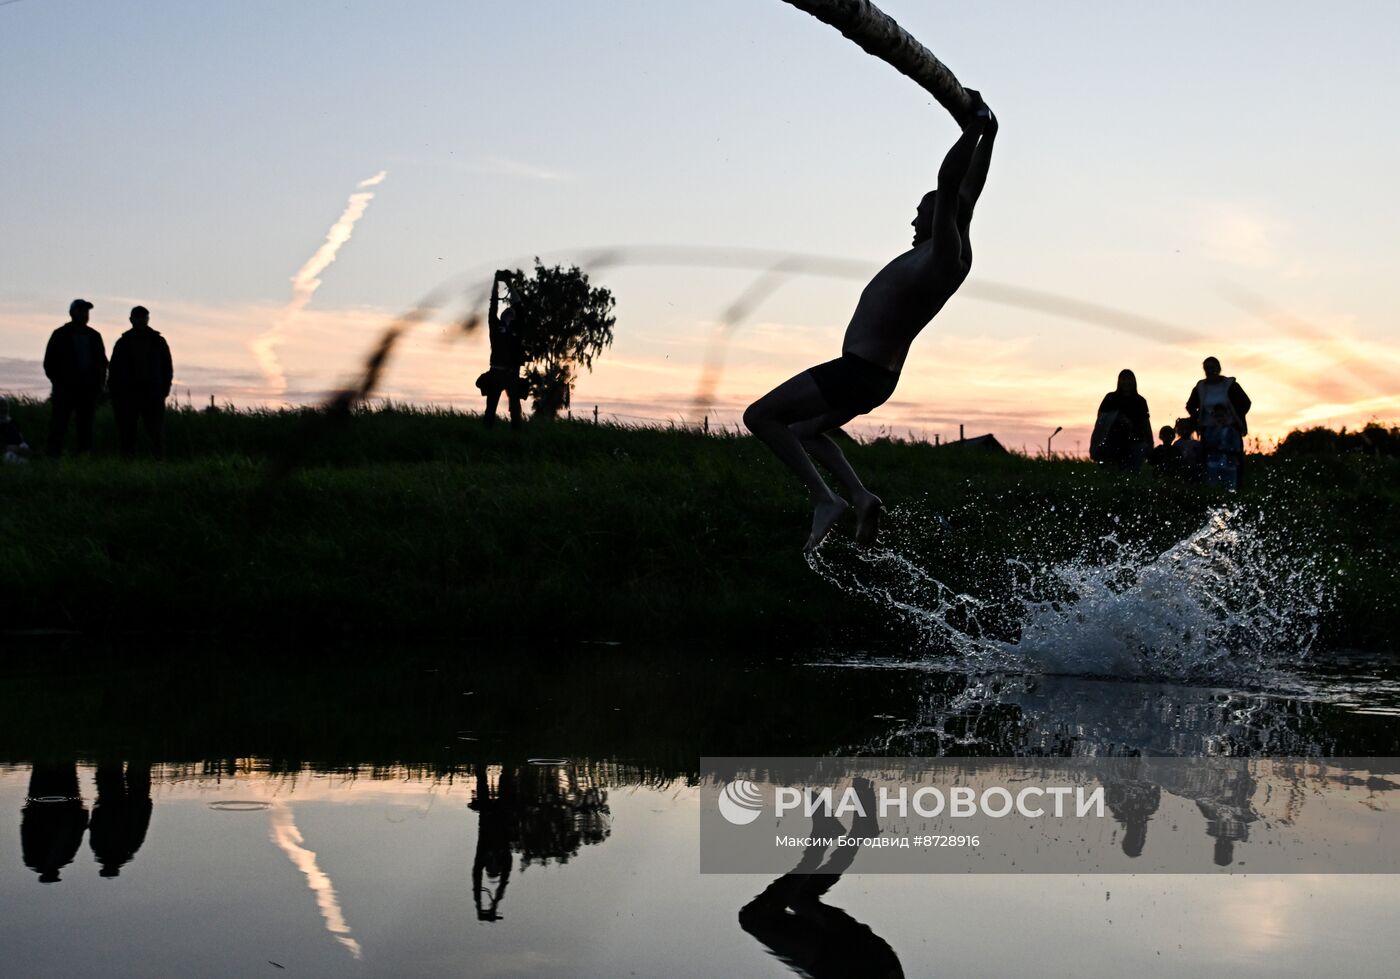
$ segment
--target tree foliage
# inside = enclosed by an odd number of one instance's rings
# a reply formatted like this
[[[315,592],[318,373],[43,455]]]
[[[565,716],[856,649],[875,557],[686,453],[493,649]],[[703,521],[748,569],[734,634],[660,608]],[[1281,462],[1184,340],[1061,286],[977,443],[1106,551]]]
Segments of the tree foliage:
[[[1362,429],[1350,431],[1344,426],[1338,432],[1322,427],[1291,431],[1278,446],[1277,451],[1280,456],[1358,454],[1395,457],[1400,455],[1400,427],[1385,425],[1377,421],[1370,421]]]
[[[510,286],[509,301],[517,316],[516,324],[525,360],[523,373],[532,401],[533,413],[549,419],[568,407],[579,369],[591,371],[595,359],[613,342],[614,298],[607,288],[590,286],[588,276],[578,266],[544,266],[537,257],[532,277],[517,270]]]

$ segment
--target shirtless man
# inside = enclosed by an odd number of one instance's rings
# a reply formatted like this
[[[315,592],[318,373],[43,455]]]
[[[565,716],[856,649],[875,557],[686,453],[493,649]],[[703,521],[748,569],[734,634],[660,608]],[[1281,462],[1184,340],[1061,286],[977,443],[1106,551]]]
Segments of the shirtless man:
[[[745,412],[744,422],[808,488],[815,511],[805,550],[812,551],[825,537],[850,505],[829,488],[815,467],[814,460],[827,468],[849,491],[857,516],[856,542],[865,546],[875,542],[882,501],[865,487],[829,433],[884,403],[894,391],[911,344],[966,279],[972,262],[969,233],[973,210],[985,184],[998,127],[998,122],[979,94],[969,89],[975,107],[938,171],[938,190],[928,192],[917,207],[912,248],[889,262],[865,288],[845,334],[841,358],[817,366],[789,379],[751,405]]]
[[[488,321],[490,348],[490,367],[476,380],[477,387],[486,398],[484,421],[488,428],[494,425],[500,397],[504,393],[507,397],[512,429],[520,429],[523,425],[521,403],[524,385],[520,372],[525,360],[516,321],[516,311],[513,306],[498,314],[500,297],[498,288],[503,282],[509,287],[516,279],[516,273],[498,269],[493,280],[489,306]]]

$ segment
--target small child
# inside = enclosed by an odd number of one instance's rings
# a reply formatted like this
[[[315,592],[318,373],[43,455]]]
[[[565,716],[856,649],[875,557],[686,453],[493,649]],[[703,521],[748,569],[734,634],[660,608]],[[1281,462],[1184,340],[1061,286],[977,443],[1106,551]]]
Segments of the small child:
[[[1177,420],[1175,432],[1177,437],[1172,446],[1175,464],[1173,468],[1174,474],[1189,482],[1200,482],[1205,476],[1205,466],[1202,443],[1194,437],[1195,427],[1191,418],[1184,417]]]
[[[7,464],[18,464],[27,463],[32,453],[30,447],[10,415],[8,401],[0,397],[0,462]]]
[[[1216,405],[1212,411],[1211,426],[1203,431],[1203,440],[1206,457],[1206,482],[1233,490],[1238,488],[1240,467],[1244,452],[1242,437],[1225,405]]]
[[[1176,454],[1173,449],[1176,434],[1173,426],[1163,426],[1159,429],[1158,436],[1161,443],[1152,449],[1148,457],[1148,464],[1154,471],[1160,475],[1171,473],[1175,467]]]

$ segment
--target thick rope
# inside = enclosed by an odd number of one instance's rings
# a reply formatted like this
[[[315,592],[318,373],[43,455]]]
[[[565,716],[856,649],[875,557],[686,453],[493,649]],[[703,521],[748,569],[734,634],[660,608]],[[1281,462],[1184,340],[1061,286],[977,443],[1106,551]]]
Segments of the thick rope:
[[[808,13],[838,30],[868,53],[884,61],[928,91],[961,125],[973,110],[971,98],[950,70],[893,19],[867,0],[784,0],[789,4]]]

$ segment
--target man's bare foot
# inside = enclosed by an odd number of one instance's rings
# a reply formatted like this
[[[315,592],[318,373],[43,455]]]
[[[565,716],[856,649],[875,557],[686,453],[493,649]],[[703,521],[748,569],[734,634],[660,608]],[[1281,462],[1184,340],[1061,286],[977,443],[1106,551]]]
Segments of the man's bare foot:
[[[829,500],[817,504],[815,508],[811,533],[803,550],[809,553],[814,550],[828,534],[848,508],[848,504],[838,496],[833,495]]]
[[[873,494],[867,494],[855,503],[857,522],[855,537],[856,543],[864,548],[876,543],[883,506],[882,500]]]

